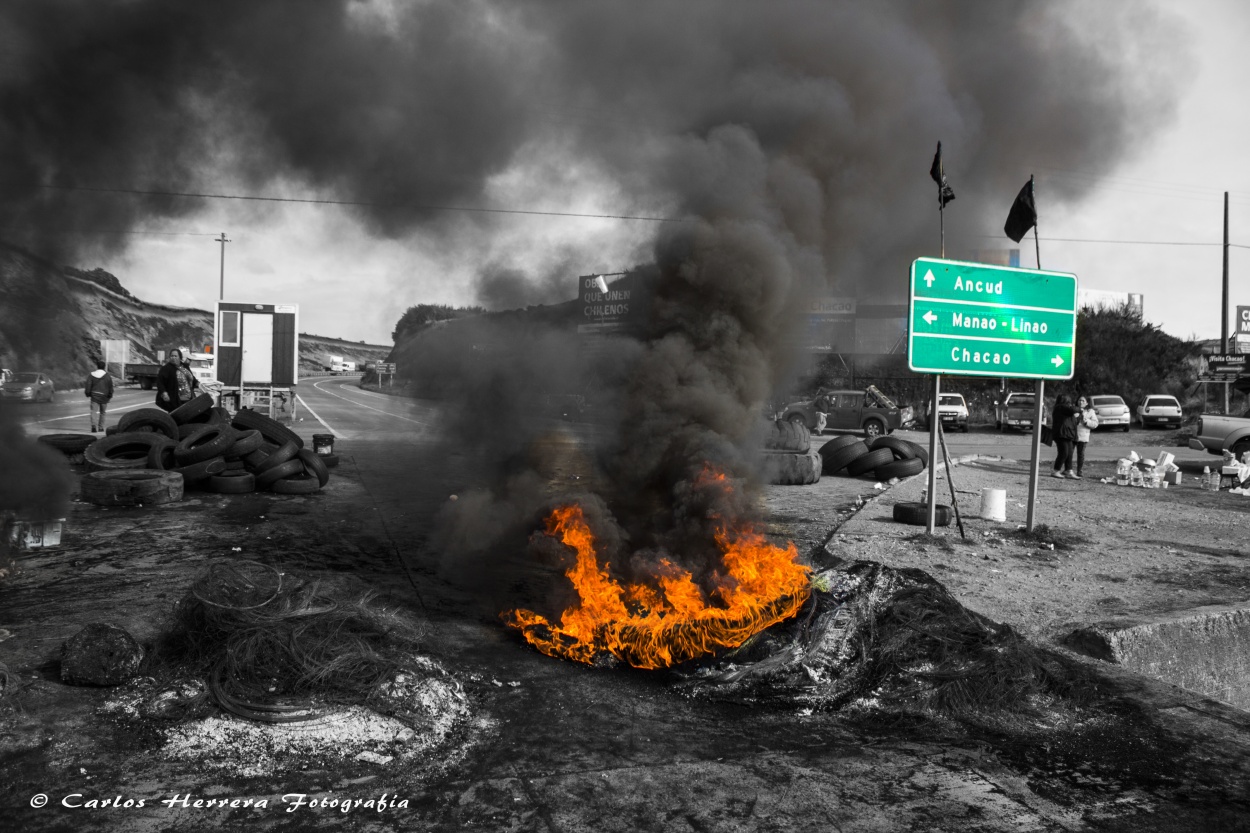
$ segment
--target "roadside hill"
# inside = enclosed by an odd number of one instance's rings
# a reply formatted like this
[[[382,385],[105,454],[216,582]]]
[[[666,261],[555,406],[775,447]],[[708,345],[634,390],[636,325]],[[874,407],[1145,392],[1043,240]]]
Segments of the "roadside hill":
[[[74,387],[102,355],[100,340],[113,339],[128,341],[131,362],[155,362],[156,351],[182,345],[198,350],[212,343],[213,315],[211,311],[146,303],[129,292],[114,275],[99,269],[89,271],[59,266],[15,247],[0,243],[0,348],[0,366],[17,371],[42,371],[53,377],[58,388]],[[392,348],[315,335],[300,333],[300,367],[303,374],[322,370],[331,354],[359,363],[384,361]]]

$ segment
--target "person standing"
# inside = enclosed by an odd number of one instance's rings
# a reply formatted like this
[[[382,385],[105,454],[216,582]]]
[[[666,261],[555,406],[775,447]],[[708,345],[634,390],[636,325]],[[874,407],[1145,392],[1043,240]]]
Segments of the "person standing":
[[[105,429],[104,423],[107,406],[114,394],[114,388],[112,379],[103,361],[96,361],[97,369],[88,374],[85,383],[85,395],[90,401],[91,432],[96,433]]]
[[[1070,395],[1064,394],[1057,399],[1052,412],[1052,427],[1057,454],[1052,473],[1052,477],[1078,479],[1080,478],[1072,468],[1072,459],[1077,436],[1077,410]]]
[[[1085,453],[1085,448],[1089,441],[1092,429],[1097,428],[1099,424],[1097,413],[1089,404],[1086,397],[1082,396],[1077,399],[1077,424],[1076,431],[1077,435],[1075,452],[1076,460],[1076,474],[1078,478],[1082,477]]]
[[[189,368],[184,366],[182,353],[180,349],[175,348],[170,351],[165,363],[158,373],[156,382],[157,390],[156,402],[157,406],[167,411],[172,411],[192,398],[199,382]]]

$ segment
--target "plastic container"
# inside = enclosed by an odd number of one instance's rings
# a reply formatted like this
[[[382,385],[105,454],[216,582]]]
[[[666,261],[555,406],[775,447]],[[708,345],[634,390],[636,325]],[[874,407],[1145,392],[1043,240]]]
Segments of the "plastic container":
[[[1133,467],[1130,472],[1129,478],[1130,480],[1130,485],[1136,487],[1141,487],[1145,485],[1145,481],[1144,476],[1140,469]]]
[[[1006,518],[1006,491],[1002,489],[982,488],[981,493],[981,506],[980,515],[981,519],[999,522],[1004,522]]]
[[[1120,486],[1126,486],[1130,485],[1130,474],[1135,468],[1130,460],[1126,458],[1122,458],[1117,462],[1116,477],[1116,484]]]
[[[320,456],[325,456],[333,454],[333,449],[335,437],[331,434],[313,434],[312,439],[314,452]]]

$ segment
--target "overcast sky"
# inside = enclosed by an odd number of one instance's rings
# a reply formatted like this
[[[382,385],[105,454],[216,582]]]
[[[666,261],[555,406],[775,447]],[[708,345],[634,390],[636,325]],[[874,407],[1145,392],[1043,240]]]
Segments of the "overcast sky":
[[[958,197],[946,213],[947,253],[1013,247],[1000,228],[1019,185],[1036,174],[1042,268],[1076,273],[1085,288],[1144,293],[1146,318],[1180,337],[1219,335],[1223,191],[1231,191],[1231,305],[1250,304],[1250,158],[1245,149],[1250,127],[1245,81],[1250,74],[1250,5],[1240,0],[1164,0],[1155,4],[1176,17],[1139,43],[1124,35],[1142,66],[1165,67],[1180,97],[1176,117],[1147,115],[1131,126],[1138,145],[1084,166],[1051,157],[1042,143],[987,172],[983,146],[974,154],[972,128],[938,117],[891,159],[896,168],[914,170],[916,200],[933,200],[928,171],[934,141],[943,140],[946,172]],[[107,252],[80,251],[78,267],[104,267],[140,298],[153,302],[208,308],[218,296],[220,245],[212,238],[225,231],[225,293],[232,300],[299,303],[302,330],[326,336],[388,344],[394,323],[409,305],[420,303],[505,307],[573,298],[577,274],[619,270],[645,259],[659,223],[642,220],[575,218],[523,214],[489,215],[446,210],[438,222],[401,229],[363,224],[355,210],[336,205],[206,200],[194,212],[172,218],[146,217],[133,233],[126,248]],[[527,160],[522,151],[471,199],[455,198],[443,204],[549,212],[665,216],[679,206],[662,192],[648,202],[616,173],[570,152],[564,169],[553,165],[554,151]],[[232,177],[227,166],[197,185],[205,191],[314,199],[352,199],[324,179],[316,186],[294,176],[257,187],[255,178]],[[548,144],[558,143],[562,124],[616,128],[627,137],[633,126],[609,101],[585,103],[553,99],[546,107]],[[1032,234],[1020,244],[1022,265],[1034,266]],[[1032,96],[1029,107],[1046,106],[1045,94]],[[984,109],[980,116],[988,123],[1000,115]],[[412,154],[424,152],[414,136]],[[384,10],[392,3],[362,4]],[[887,215],[892,205],[871,207]],[[956,102],[962,90],[945,91]],[[491,130],[489,119],[476,130]]]

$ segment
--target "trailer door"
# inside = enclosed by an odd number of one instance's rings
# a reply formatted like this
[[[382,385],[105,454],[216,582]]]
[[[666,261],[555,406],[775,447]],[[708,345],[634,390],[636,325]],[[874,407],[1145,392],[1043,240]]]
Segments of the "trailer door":
[[[242,383],[270,385],[273,380],[273,339],[274,327],[273,316],[269,314],[255,314],[243,313]]]

